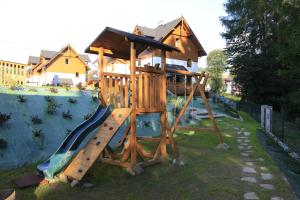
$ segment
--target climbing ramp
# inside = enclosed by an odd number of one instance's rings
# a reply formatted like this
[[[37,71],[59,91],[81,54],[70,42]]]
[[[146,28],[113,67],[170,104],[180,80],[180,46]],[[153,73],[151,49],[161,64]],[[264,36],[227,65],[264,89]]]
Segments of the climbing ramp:
[[[87,144],[84,148],[83,147],[67,167],[63,173],[68,177],[77,180],[81,180],[86,173],[100,155],[107,146],[113,137],[117,132],[124,122],[128,117],[131,111],[131,108],[119,108],[113,110],[111,114],[101,125],[98,132]]]

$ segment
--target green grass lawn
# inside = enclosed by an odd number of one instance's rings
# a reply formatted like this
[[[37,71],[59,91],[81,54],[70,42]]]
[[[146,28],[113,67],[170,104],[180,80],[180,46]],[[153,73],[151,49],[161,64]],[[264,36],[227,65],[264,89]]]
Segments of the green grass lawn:
[[[274,162],[261,146],[257,138],[257,132],[258,124],[244,113],[241,114],[245,122],[237,120],[225,118],[218,119],[218,123],[221,129],[226,142],[230,147],[228,151],[220,150],[216,150],[217,142],[215,135],[211,133],[189,132],[177,131],[175,139],[179,146],[182,159],[186,164],[183,166],[173,166],[170,160],[165,163],[146,168],[144,172],[136,176],[130,176],[125,170],[118,167],[99,163],[95,164],[86,177],[94,186],[90,188],[85,188],[80,185],[72,189],[69,184],[62,183],[56,184],[39,186],[21,190],[17,190],[17,199],[49,199],[53,200],[58,199],[81,199],[195,199],[214,200],[219,199],[226,200],[243,199],[243,194],[250,190],[254,192],[262,199],[270,199],[270,196],[279,196],[285,199],[296,199],[293,194],[289,186],[283,179],[282,174],[276,166]],[[265,158],[261,165],[267,167],[274,176],[272,183],[276,189],[275,191],[269,191],[263,190],[258,186],[252,186],[240,180],[242,176],[242,167],[244,163],[237,148],[236,133],[235,127],[244,128],[251,133],[250,140],[254,148],[253,157]],[[36,164],[28,167],[16,170],[4,171],[0,172],[0,189],[13,187],[11,179],[30,173],[34,172]],[[208,125],[207,121],[203,121],[200,125]]]

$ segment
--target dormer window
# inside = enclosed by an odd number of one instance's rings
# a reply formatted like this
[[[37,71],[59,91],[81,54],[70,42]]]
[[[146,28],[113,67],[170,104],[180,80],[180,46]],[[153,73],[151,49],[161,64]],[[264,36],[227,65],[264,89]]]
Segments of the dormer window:
[[[65,64],[69,64],[69,59],[67,57],[65,60]]]
[[[180,39],[181,38],[177,37],[175,39],[175,47],[179,48],[178,47],[180,46]]]

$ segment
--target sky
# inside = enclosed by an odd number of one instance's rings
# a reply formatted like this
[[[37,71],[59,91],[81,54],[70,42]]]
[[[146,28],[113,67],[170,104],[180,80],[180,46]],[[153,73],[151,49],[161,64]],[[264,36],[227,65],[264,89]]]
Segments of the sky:
[[[219,16],[226,16],[223,6],[226,0],[128,0],[25,0],[0,0],[0,60],[6,60],[24,63],[27,63],[29,55],[35,56],[39,56],[41,49],[58,51],[67,44],[71,44],[78,53],[83,53],[85,49],[101,32],[107,26],[130,32],[134,29],[135,25],[140,25],[154,28],[160,23],[166,23],[172,20],[183,16],[187,21],[207,53],[217,48],[225,48],[225,42],[220,35],[224,30],[219,20]],[[199,59],[199,67],[206,65],[206,58]]]

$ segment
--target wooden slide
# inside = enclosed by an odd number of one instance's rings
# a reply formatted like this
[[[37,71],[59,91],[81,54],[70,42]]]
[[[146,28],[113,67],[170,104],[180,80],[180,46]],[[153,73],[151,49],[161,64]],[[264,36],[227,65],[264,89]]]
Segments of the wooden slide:
[[[77,180],[81,180],[89,169],[100,155],[116,133],[120,127],[128,117],[130,115],[131,109],[129,108],[118,108],[113,110],[111,114],[101,125],[98,132],[88,143],[84,148],[80,150],[76,156],[67,167],[63,173],[68,177]]]

